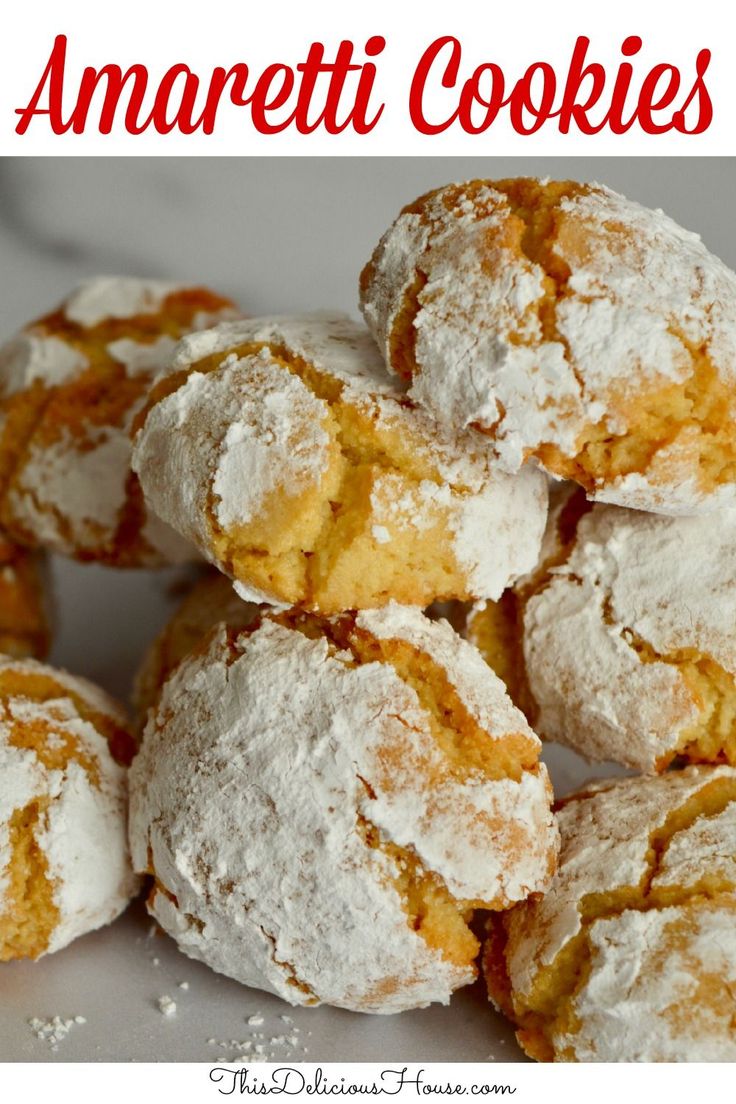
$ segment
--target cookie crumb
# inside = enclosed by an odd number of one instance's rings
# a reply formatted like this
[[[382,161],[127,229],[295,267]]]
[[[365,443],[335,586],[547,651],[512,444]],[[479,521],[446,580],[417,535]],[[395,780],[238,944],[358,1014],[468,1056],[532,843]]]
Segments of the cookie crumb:
[[[36,1017],[29,1018],[27,1022],[37,1039],[49,1043],[51,1050],[55,1052],[58,1050],[58,1044],[65,1039],[75,1024],[86,1024],[86,1020],[83,1016],[79,1015],[67,1019],[56,1015],[47,1019],[43,1019]]]
[[[177,1006],[175,1001],[169,995],[163,995],[158,998],[157,1003],[159,1010],[164,1017],[172,1017],[176,1014]]]

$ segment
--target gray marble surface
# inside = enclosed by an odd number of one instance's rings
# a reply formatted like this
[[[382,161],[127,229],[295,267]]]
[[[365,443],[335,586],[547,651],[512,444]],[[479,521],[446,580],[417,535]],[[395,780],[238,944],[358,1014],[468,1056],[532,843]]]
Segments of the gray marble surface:
[[[145,275],[208,283],[234,296],[252,314],[334,307],[355,313],[357,276],[377,238],[403,204],[424,190],[453,179],[526,173],[600,180],[649,205],[659,206],[703,237],[728,262],[736,265],[736,225],[732,213],[736,167],[734,160],[546,160],[492,159],[203,160],[121,159],[0,160],[0,339],[59,300],[78,279],[97,273]],[[0,965],[0,1060],[137,1060],[215,1061],[238,1057],[238,1042],[263,1043],[276,1060],[519,1061],[522,1056],[507,1025],[487,1006],[480,985],[456,995],[448,1008],[437,1007],[396,1017],[368,1017],[327,1009],[292,1011],[275,998],[248,990],[182,957],[168,938],[154,936],[140,904],[117,923],[40,962]],[[119,572],[58,561],[54,564],[58,630],[52,660],[126,697],[139,656],[172,607],[170,589],[178,573]],[[574,754],[550,746],[546,751],[558,792],[564,792],[592,773]],[[29,1018],[85,1016],[56,1050],[32,1033]],[[169,1020],[160,1014],[156,1000],[165,994],[177,999],[177,1015]],[[297,1042],[272,1044],[268,1041],[291,1035],[281,1016],[293,1019]],[[260,1011],[265,1019],[262,1027],[247,1026],[246,1018]]]

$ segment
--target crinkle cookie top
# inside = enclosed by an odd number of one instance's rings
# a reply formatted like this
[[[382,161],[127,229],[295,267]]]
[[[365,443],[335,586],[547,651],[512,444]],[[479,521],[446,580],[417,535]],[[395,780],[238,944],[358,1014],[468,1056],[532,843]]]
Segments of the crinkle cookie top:
[[[698,239],[658,210],[649,210],[601,185],[519,179],[493,182],[480,180],[440,188],[407,206],[384,236],[361,277],[361,306],[391,368],[413,382],[409,393],[447,425],[478,425],[492,436],[503,466],[515,472],[528,456],[535,456],[553,473],[579,481],[594,498],[662,513],[700,513],[736,501],[736,276]]]
[[[204,289],[135,278],[98,277],[79,286],[56,310],[28,326],[0,350],[0,518],[10,534],[26,544],[39,545],[85,560],[99,560],[119,566],[149,566],[193,558],[192,548],[145,508],[137,481],[130,470],[130,425],[145,399],[152,377],[169,359],[182,334],[236,314],[232,302]]]
[[[298,604],[325,612],[382,605],[391,597],[422,606],[439,598],[495,595],[535,561],[546,515],[546,485],[539,471],[528,469],[515,478],[498,470],[491,442],[471,429],[456,433],[443,429],[408,400],[401,385],[388,375],[368,331],[344,316],[322,314],[227,323],[184,339],[154,387],[136,438],[133,463],[148,499],[157,513],[235,580],[246,599],[285,605]]]
[[[553,869],[557,843],[546,770],[538,762],[539,742],[476,652],[444,623],[429,622],[418,610],[395,606],[327,620],[306,614],[271,615],[239,635],[217,629],[209,643],[182,663],[164,687],[131,772],[131,836],[135,867],[154,873],[156,889],[149,908],[186,953],[247,984],[271,991],[296,1004],[328,1003],[362,1011],[391,1012],[448,999],[452,990],[473,979],[477,942],[467,927],[468,909],[481,903],[497,909],[545,887]]]
[[[587,508],[579,491],[549,523],[557,536],[557,551],[546,541],[550,558],[530,581],[519,587],[525,675],[533,703],[530,716],[540,734],[566,743],[591,759],[610,759],[646,771],[665,768],[676,755],[695,761],[736,763],[736,510],[701,518],[670,518],[602,505]],[[559,516],[567,519],[566,548],[559,531]]]
[[[20,661],[0,659],[0,960],[37,956],[61,949],[77,937],[113,920],[125,907],[140,885],[130,865],[126,834],[127,788],[126,769],[134,747],[121,710],[107,696],[90,684],[30,660]]]
[[[223,622],[231,629],[239,630],[248,626],[259,614],[259,607],[240,598],[233,588],[231,580],[217,571],[207,569],[207,573],[194,584],[170,619],[149,647],[136,674],[134,690],[134,702],[139,721],[143,721],[148,710],[155,702],[164,683],[181,661],[199,645],[215,625]]]
[[[592,786],[563,802],[558,814],[562,843],[559,870],[546,897],[516,907],[496,924],[485,956],[491,996],[519,1024],[519,1040],[532,1056],[542,1059],[589,1061],[733,1061],[736,1057],[736,770],[729,767],[692,767],[658,777],[618,779]]]

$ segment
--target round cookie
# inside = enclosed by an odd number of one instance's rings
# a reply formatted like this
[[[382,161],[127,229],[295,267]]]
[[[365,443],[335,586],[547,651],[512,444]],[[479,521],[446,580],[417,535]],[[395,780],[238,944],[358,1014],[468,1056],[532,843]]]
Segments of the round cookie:
[[[42,555],[19,547],[5,537],[0,530],[0,653],[18,658],[29,657],[44,658],[50,645],[50,630],[47,594],[46,564]]]
[[[496,605],[471,615],[468,635],[507,684],[511,695],[541,736],[566,744],[590,759],[615,761],[643,771],[663,770],[675,757],[696,762],[736,762],[736,510],[702,518],[671,518],[586,502],[582,491],[565,488],[554,496],[540,567]]]
[[[698,236],[683,229],[658,210],[645,208],[600,185],[521,178],[447,185],[407,205],[383,238],[361,277],[361,308],[393,371],[412,381],[410,394],[444,423],[459,429],[473,424],[491,436],[505,470],[516,472],[528,457],[536,457],[550,473],[578,481],[594,499],[667,514],[696,514],[736,504],[736,275],[706,249]]]
[[[123,278],[95,278],[79,286],[57,310],[31,324],[0,350],[0,521],[12,538],[23,544],[43,547],[82,560],[94,560],[118,566],[153,566],[197,558],[191,547],[145,508],[138,483],[130,468],[130,424],[145,400],[152,377],[167,362],[179,337],[236,313],[231,302],[207,290],[158,281]]]
[[[33,661],[0,658],[0,961],[43,955],[63,948],[74,939],[113,920],[126,906],[141,884],[132,871],[126,835],[127,793],[127,766],[133,753],[133,741],[120,708],[94,685]]]
[[[240,634],[217,627],[207,645],[181,663],[162,690],[131,771],[130,835],[135,868],[155,877],[148,910],[186,954],[246,984],[275,993],[295,1005],[326,1003],[364,1012],[390,1013],[449,999],[451,992],[474,979],[478,942],[467,926],[473,907],[501,908],[547,887],[555,862],[558,834],[550,811],[551,791],[545,767],[538,762],[539,742],[476,651],[444,622],[431,622],[416,609],[391,604],[383,609],[326,619],[296,612],[268,615]]]
[[[563,841],[559,869],[546,896],[529,901],[492,920],[483,962],[491,1000],[518,1025],[518,1040],[529,1055],[541,1061],[661,1062],[736,1061],[736,770],[729,767],[692,767],[660,776],[619,779],[593,785],[563,802],[557,816]]]
[[[381,606],[391,598],[423,607],[436,599],[497,597],[507,583],[535,563],[546,515],[547,494],[544,476],[529,468],[515,478],[496,469],[491,442],[475,432],[447,433],[407,400],[402,388],[389,377],[368,331],[343,316],[312,315],[228,323],[182,340],[168,373],[156,383],[135,441],[133,462],[147,499],[158,514],[233,579],[244,599],[284,606],[296,605],[324,612]]]
[[[235,592],[231,581],[218,571],[210,570],[192,586],[169,621],[150,646],[136,675],[133,695],[136,712],[142,720],[155,702],[162,686],[182,660],[193,651],[216,624],[223,623],[233,630],[241,630],[251,624],[260,611],[258,607],[241,599]]]

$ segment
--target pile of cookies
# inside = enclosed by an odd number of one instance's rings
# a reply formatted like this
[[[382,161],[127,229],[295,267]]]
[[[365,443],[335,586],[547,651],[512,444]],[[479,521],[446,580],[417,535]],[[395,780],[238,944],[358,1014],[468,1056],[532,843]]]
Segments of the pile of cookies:
[[[43,955],[115,917],[148,877],[148,911],[190,957],[294,1003],[387,1013],[443,1001],[483,969],[491,999],[516,1025],[522,1047],[540,1061],[736,1059],[736,299],[736,277],[688,231],[600,186],[520,179],[447,186],[413,202],[385,233],[360,278],[364,327],[339,314],[244,319],[231,301],[206,290],[128,279],[94,279],[0,351],[0,517],[9,596],[1,613],[0,701],[0,959]],[[98,689],[38,663],[48,637],[39,571],[44,550],[129,568],[203,560],[211,565],[143,659],[135,686],[133,727]],[[539,736],[641,772],[566,797],[555,809]],[[489,917],[481,954],[479,911]]]

